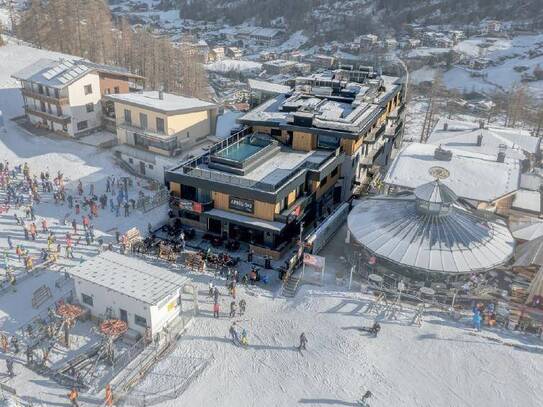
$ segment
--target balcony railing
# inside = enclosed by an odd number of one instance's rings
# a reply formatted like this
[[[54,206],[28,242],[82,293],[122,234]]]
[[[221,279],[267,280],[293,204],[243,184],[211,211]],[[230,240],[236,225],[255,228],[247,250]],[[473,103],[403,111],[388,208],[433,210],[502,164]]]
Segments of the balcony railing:
[[[65,115],[59,116],[52,113],[46,112],[44,112],[35,108],[29,107],[31,106],[27,106],[25,107],[25,111],[28,115],[29,114],[43,118],[63,125],[68,124],[71,122],[71,117]]]
[[[292,204],[290,208],[284,210],[279,214],[275,216],[275,220],[283,223],[287,223],[293,219],[302,217],[305,213],[307,209],[314,200],[315,192],[311,193],[307,193],[299,198]]]
[[[59,96],[58,98],[53,95],[48,95],[37,92],[27,88],[22,88],[22,94],[27,97],[28,97],[49,103],[54,104],[68,104],[69,102],[68,97]]]
[[[178,138],[178,134],[171,135],[138,127],[129,123],[125,122],[119,126],[126,130],[135,134],[135,145],[146,148],[151,147],[167,151],[172,155],[175,155],[179,147]]]

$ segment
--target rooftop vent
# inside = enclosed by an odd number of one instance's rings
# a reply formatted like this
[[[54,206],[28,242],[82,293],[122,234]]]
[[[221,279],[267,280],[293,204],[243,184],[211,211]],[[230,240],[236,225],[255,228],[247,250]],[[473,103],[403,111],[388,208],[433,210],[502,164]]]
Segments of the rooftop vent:
[[[480,120],[479,123],[479,129],[484,129],[485,127],[485,122],[482,120]]]
[[[446,131],[448,130],[448,122],[444,122],[443,125],[443,130]]]
[[[434,155],[434,159],[440,161],[451,161],[452,157],[452,151],[446,150],[439,147],[435,149]]]
[[[299,112],[294,114],[293,115],[293,121],[294,125],[306,127],[311,127],[313,123],[313,119],[314,115],[310,113],[307,113]]]
[[[159,90],[158,95],[160,100],[163,100],[164,98],[164,94],[163,90]]]
[[[497,158],[497,162],[504,163],[505,159],[505,152],[501,151],[499,152],[498,153]]]

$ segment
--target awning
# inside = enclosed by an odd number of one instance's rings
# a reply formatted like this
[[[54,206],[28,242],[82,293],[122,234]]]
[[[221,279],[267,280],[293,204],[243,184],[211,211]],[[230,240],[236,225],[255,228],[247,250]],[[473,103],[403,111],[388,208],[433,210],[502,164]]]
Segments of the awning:
[[[239,214],[218,209],[213,209],[205,214],[209,217],[213,217],[241,224],[250,227],[260,229],[266,231],[280,232],[286,225],[280,222],[268,221]]]

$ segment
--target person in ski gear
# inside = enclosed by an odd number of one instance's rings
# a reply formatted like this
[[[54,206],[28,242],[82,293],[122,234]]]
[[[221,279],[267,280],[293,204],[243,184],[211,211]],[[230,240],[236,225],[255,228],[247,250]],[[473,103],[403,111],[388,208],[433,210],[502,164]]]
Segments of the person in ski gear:
[[[481,331],[481,314],[479,310],[476,310],[473,315],[473,324],[474,328],[478,331]]]
[[[240,341],[243,346],[247,346],[248,344],[248,335],[245,329],[244,328],[241,334],[241,339]]]
[[[68,395],[68,397],[71,403],[72,407],[79,407],[79,405],[77,401],[78,395],[77,389],[74,386]]]
[[[239,316],[243,316],[246,311],[246,301],[243,299],[242,298],[239,302]]]
[[[304,332],[302,332],[299,339],[299,344],[298,349],[299,351],[304,350],[306,350],[306,346],[308,342],[307,338]]]
[[[239,337],[235,328],[235,323],[236,322],[232,323],[229,329],[229,332],[231,336],[233,343],[237,345],[240,343]]]
[[[233,300],[230,304],[230,318],[231,318],[235,317],[236,313],[236,302],[234,301]]]
[[[6,359],[6,366],[9,377],[12,378],[15,376],[13,368],[13,360],[11,357]]]

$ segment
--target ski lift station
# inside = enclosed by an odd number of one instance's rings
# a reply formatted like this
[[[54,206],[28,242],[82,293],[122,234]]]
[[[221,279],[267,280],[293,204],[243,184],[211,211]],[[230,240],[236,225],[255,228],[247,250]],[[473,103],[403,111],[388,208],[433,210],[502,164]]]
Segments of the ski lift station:
[[[419,281],[459,281],[467,278],[474,273],[483,273],[504,265],[513,256],[514,240],[504,220],[491,214],[484,214],[463,203],[450,188],[438,180],[418,186],[413,192],[406,192],[393,196],[380,196],[360,201],[349,214],[348,223],[350,238],[354,248],[365,262],[375,268],[380,268]]]
[[[80,304],[90,310],[91,317],[98,320],[113,319],[118,319],[127,323],[128,329],[143,335],[147,333],[154,335],[183,316],[183,293],[187,292],[187,303],[185,308],[196,309],[196,305],[192,303],[195,299],[195,291],[189,279],[167,269],[152,265],[140,259],[126,256],[111,251],[107,251],[73,268],[69,271],[75,283],[75,292],[77,300]]]

